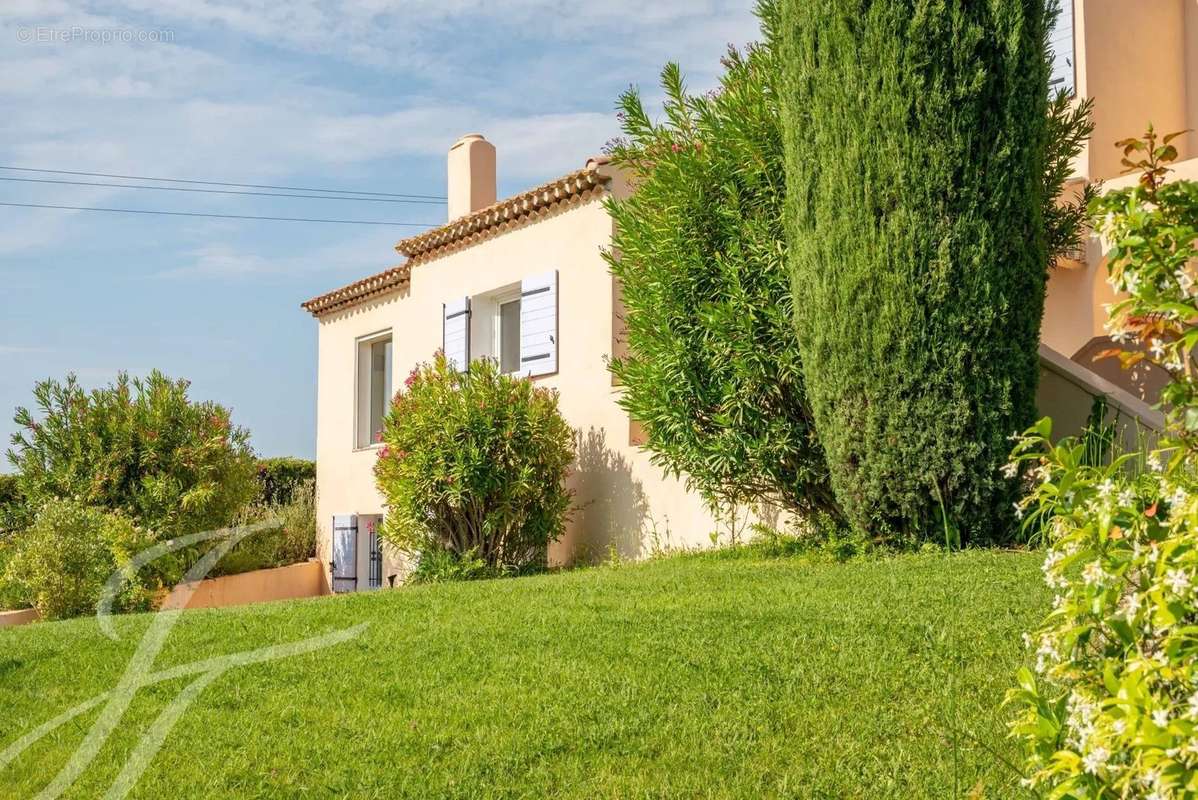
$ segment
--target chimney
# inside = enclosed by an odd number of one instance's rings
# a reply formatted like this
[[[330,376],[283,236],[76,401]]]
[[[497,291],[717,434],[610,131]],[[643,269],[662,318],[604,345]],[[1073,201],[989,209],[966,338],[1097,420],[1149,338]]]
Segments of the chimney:
[[[480,134],[469,134],[459,139],[450,149],[448,155],[448,217],[450,221],[496,203],[496,149]]]

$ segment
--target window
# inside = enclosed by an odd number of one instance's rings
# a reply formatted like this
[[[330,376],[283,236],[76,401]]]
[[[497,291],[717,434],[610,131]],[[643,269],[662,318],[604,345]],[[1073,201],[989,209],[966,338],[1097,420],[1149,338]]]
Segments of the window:
[[[1075,61],[1073,0],[1062,0],[1060,12],[1049,35],[1049,45],[1052,55],[1049,83],[1049,92],[1055,95],[1057,91],[1063,89],[1070,95],[1075,94]]]
[[[501,371],[505,373],[512,373],[520,370],[520,324],[521,302],[518,298],[499,304],[496,327],[497,331],[497,349]]]
[[[358,341],[357,370],[358,377],[357,400],[356,446],[361,448],[370,446],[381,440],[382,424],[391,395],[392,373],[392,339],[390,334],[383,334]]]

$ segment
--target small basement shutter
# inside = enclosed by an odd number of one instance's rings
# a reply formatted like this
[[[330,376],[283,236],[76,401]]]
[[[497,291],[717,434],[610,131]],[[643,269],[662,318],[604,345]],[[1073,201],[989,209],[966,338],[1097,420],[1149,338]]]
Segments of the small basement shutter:
[[[450,364],[459,371],[464,371],[470,360],[469,344],[470,306],[469,296],[443,304],[443,349]]]
[[[528,376],[546,375],[557,371],[558,345],[557,312],[557,271],[552,271],[523,279],[521,284],[520,343],[521,374]]]
[[[333,516],[333,532],[331,568],[332,576],[332,590],[336,593],[357,591],[357,551],[358,517],[352,514]]]

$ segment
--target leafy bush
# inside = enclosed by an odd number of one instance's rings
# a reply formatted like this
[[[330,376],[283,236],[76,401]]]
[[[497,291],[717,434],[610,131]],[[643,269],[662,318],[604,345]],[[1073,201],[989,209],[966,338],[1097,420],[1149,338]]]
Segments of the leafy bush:
[[[1030,0],[926,4],[849,0],[788,0],[783,4],[786,77],[782,99],[788,178],[788,224],[796,322],[808,393],[837,498],[859,530],[898,542],[941,534],[945,513],[966,542],[1002,541],[1012,536],[1014,485],[997,474],[1009,451],[1008,435],[1033,423],[1038,367],[1037,351],[1048,260],[1045,229],[1048,77],[1044,45],[1049,20],[1042,1]]]
[[[9,534],[26,526],[28,521],[28,512],[26,503],[15,475],[1,474],[0,479],[0,540]]]
[[[1108,258],[1111,285],[1128,296],[1110,309],[1110,329],[1116,342],[1140,342],[1142,351],[1120,356],[1129,366],[1145,358],[1167,369],[1174,379],[1163,394],[1169,407],[1166,437],[1153,453],[1128,453],[1105,464],[1095,462],[1085,442],[1071,439],[1050,443],[1051,423],[1045,419],[1018,442],[1008,474],[1025,473],[1033,488],[1017,508],[1029,511],[1028,523],[1046,532],[1049,547],[1043,567],[1047,584],[1057,592],[1052,613],[1028,641],[1035,650],[1035,670],[1024,669],[1009,699],[1020,712],[1012,731],[1027,745],[1030,786],[1056,798],[1192,798],[1198,795],[1198,557],[1198,386],[1190,354],[1198,340],[1198,294],[1194,247],[1198,240],[1198,183],[1182,181],[1161,186],[1167,163],[1177,156],[1167,137],[1159,144],[1151,130],[1145,139],[1122,142],[1126,157],[1141,153],[1142,185],[1094,201],[1095,227],[1111,247]]]
[[[75,500],[53,500],[42,507],[30,528],[16,535],[3,578],[7,591],[36,608],[45,619],[60,619],[94,612],[107,579],[135,554],[151,543],[149,534],[136,526],[124,515],[86,506]],[[114,605],[114,610],[141,610],[149,607],[151,594],[137,584],[124,590]]]
[[[411,374],[387,413],[375,473],[388,510],[379,536],[421,562],[446,549],[462,560],[480,560],[488,570],[521,569],[544,564],[548,544],[561,535],[570,507],[570,492],[562,485],[574,455],[572,431],[558,411],[556,393],[524,379],[502,374],[491,359],[476,360],[459,374],[439,352],[431,363],[418,366]]]
[[[40,419],[25,408],[18,408],[14,419],[18,427],[7,456],[18,472],[18,484],[29,506],[35,509],[53,499],[77,498],[84,504],[122,512],[160,539],[226,526],[256,492],[253,457],[245,429],[231,425],[229,410],[212,402],[193,402],[187,397],[188,382],[172,380],[155,370],[144,381],[121,374],[113,384],[86,393],[71,374],[63,383],[51,379],[37,384],[33,390]]]
[[[246,507],[236,521],[236,525],[248,525],[269,520],[278,521],[278,526],[256,532],[243,539],[221,558],[210,573],[211,577],[239,574],[250,571],[284,566],[302,562],[315,556],[317,535],[315,495],[315,484],[311,479],[298,484],[289,491],[289,500],[284,503],[263,504],[259,503]]]
[[[715,507],[766,501],[805,514],[821,512],[839,515],[804,389],[803,370],[793,323],[782,219],[785,190],[781,125],[774,84],[780,61],[771,30],[778,14],[775,2],[758,7],[767,34],[765,44],[750,47],[744,55],[730,49],[719,90],[701,97],[687,94],[677,64],[668,64],[661,76],[666,96],[664,121],[652,122],[635,88],[624,93],[619,102],[623,137],[608,147],[614,162],[626,170],[637,189],[628,199],[608,200],[616,231],[606,259],[622,287],[629,354],[610,365],[623,388],[619,403],[643,426],[653,462],[682,478]]]
[[[285,506],[290,502],[294,493],[316,479],[316,465],[314,461],[290,457],[280,457],[257,460],[257,478],[260,488],[260,492],[256,502],[268,506]]]
[[[660,123],[651,122],[635,90],[620,97],[622,136],[608,147],[615,163],[627,170],[637,188],[631,198],[608,201],[617,226],[608,260],[623,288],[628,354],[611,365],[623,388],[622,406],[645,427],[646,445],[657,465],[684,478],[714,506],[759,502],[835,519],[844,516],[829,486],[825,456],[815,432],[795,327],[784,228],[784,153],[779,95],[783,70],[777,1],[758,3],[763,39],[743,54],[730,50],[718,90],[700,97],[686,94],[677,66],[669,65],[663,73],[666,118]],[[1085,206],[1091,190],[1058,203],[1073,160],[1090,134],[1090,102],[1075,103],[1061,92],[1048,107],[1043,209],[1050,262],[1075,249],[1084,232]]]

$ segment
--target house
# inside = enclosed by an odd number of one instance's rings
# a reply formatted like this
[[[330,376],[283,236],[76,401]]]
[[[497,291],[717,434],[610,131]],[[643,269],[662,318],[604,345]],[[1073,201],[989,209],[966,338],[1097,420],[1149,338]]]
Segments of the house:
[[[614,230],[602,201],[631,191],[618,169],[595,157],[573,172],[504,200],[496,199],[496,149],[478,133],[458,139],[448,153],[448,223],[397,243],[404,263],[303,303],[319,322],[317,432],[319,557],[333,566],[332,588],[341,591],[382,586],[405,570],[379,543],[376,530],[384,510],[373,477],[377,438],[388,402],[409,370],[441,348],[457,363],[484,356],[495,358],[503,368],[560,391],[560,410],[579,433],[578,465],[571,479],[578,509],[564,537],[551,548],[550,560],[558,563],[615,552],[633,558],[658,545],[703,545],[721,525],[682,481],[665,477],[639,446],[638,428],[617,403],[619,391],[605,365],[619,349],[619,291],[601,256]],[[1054,32],[1054,83],[1096,100],[1093,143],[1077,161],[1074,189],[1085,181],[1124,182],[1114,140],[1140,134],[1150,118],[1162,132],[1198,126],[1198,89],[1187,95],[1190,73],[1198,73],[1198,1],[1152,0],[1130,8],[1120,0],[1076,0],[1067,4]],[[1095,364],[1092,356],[1106,345],[1103,304],[1112,300],[1100,245],[1094,240],[1077,257],[1053,270],[1042,331],[1040,409],[1057,419],[1057,432],[1080,431],[1096,395],[1108,396],[1112,414],[1159,429],[1159,415],[1146,404],[1155,386],[1134,383],[1111,362]],[[1190,133],[1180,141],[1183,156],[1198,154],[1198,134]],[[1180,163],[1177,173],[1198,175],[1198,158]]]
[[[578,465],[571,479],[578,509],[566,535],[550,549],[554,562],[604,555],[612,549],[629,558],[642,554],[657,534],[663,544],[701,544],[718,524],[681,481],[664,477],[636,444],[637,430],[617,404],[618,393],[605,362],[617,346],[618,295],[600,250],[610,243],[614,226],[602,203],[605,197],[626,195],[629,188],[619,172],[599,157],[550,182],[496,202],[496,148],[476,133],[457,140],[448,153],[448,224],[399,242],[396,249],[406,258],[403,264],[304,303],[319,320],[318,436],[318,512],[322,527],[320,558],[337,563],[333,589],[376,587],[403,570],[378,544],[375,531],[383,509],[372,475],[382,414],[406,373],[441,347],[457,363],[483,356],[494,357],[505,371],[522,374],[560,391],[560,411],[579,432]]]

